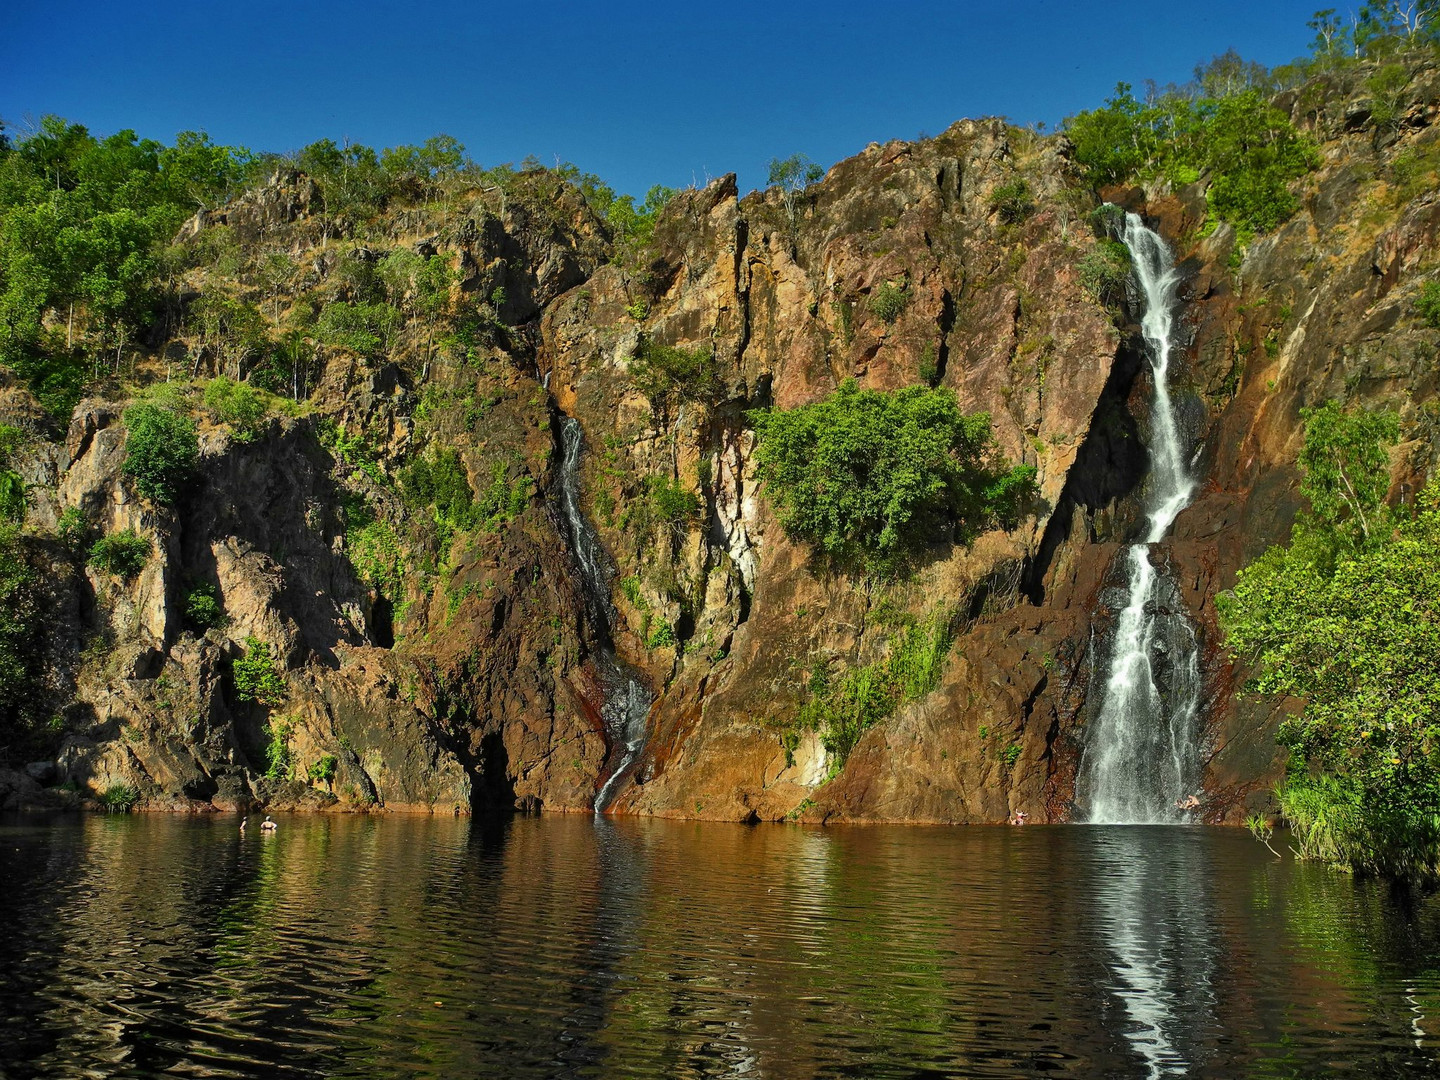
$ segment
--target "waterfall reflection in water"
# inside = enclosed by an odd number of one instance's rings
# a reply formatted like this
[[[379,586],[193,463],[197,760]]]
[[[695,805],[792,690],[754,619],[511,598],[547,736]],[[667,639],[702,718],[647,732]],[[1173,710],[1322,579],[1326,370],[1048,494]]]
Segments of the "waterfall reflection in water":
[[[1125,1037],[1144,1061],[1150,1078],[1186,1075],[1209,1058],[1218,1009],[1213,983],[1218,947],[1213,938],[1215,917],[1209,885],[1215,873],[1209,862],[1204,834],[1139,826],[1124,826],[1095,830],[1090,891],[1094,899],[1095,937],[1110,953],[1111,984],[1106,988],[1121,1002],[1130,1021],[1123,1027]]]
[[[1436,1076],[1440,1055],[1422,1031],[1440,1004],[1440,906],[1430,900],[1406,910],[1381,890],[1317,868],[1277,861],[1244,833],[1200,827],[971,829],[762,827],[561,817],[496,822],[388,817],[283,817],[277,836],[238,836],[232,820],[152,816],[0,820],[0,1074],[14,1080],[53,1076],[378,1077],[879,1077]]]

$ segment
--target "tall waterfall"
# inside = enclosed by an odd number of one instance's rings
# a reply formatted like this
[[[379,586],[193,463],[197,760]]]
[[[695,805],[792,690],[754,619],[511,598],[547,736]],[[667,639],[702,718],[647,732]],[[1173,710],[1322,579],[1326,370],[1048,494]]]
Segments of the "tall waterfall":
[[[611,600],[612,570],[596,532],[580,511],[579,464],[583,441],[579,421],[568,417],[562,426],[563,458],[560,476],[560,501],[575,555],[581,571],[584,598],[598,644],[594,657],[604,690],[602,714],[611,748],[609,775],[596,796],[594,807],[598,814],[604,811],[621,780],[627,775],[643,747],[652,697],[636,672],[616,657],[610,633],[617,613]]]
[[[1178,823],[1192,816],[1181,804],[1197,791],[1200,774],[1197,733],[1201,689],[1196,635],[1177,589],[1163,564],[1156,566],[1154,548],[1192,498],[1197,484],[1189,472],[1169,382],[1178,275],[1169,247],[1135,215],[1127,213],[1122,238],[1131,253],[1134,275],[1143,296],[1142,337],[1153,375],[1154,391],[1145,511],[1147,515],[1145,538],[1125,551],[1128,589],[1111,644],[1101,707],[1090,725],[1077,780],[1077,803],[1089,821],[1099,823]]]

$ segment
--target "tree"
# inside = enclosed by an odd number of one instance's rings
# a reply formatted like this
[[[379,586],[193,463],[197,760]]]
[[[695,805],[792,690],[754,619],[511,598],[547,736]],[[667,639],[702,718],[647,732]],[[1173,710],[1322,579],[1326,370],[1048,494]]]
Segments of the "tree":
[[[1305,475],[1300,488],[1318,519],[1325,523],[1325,530],[1340,539],[1347,548],[1360,548],[1372,539],[1372,521],[1381,507],[1389,485],[1389,460],[1387,448],[1398,436],[1398,420],[1392,412],[1359,410],[1348,412],[1333,401],[1300,413],[1305,426],[1305,442],[1298,462]]]
[[[232,672],[236,698],[242,701],[255,703],[267,708],[272,708],[283,704],[288,694],[288,688],[282,675],[277,670],[268,645],[252,635],[245,639],[245,653],[233,661]]]
[[[1252,690],[1271,697],[1303,700],[1303,711],[1283,721],[1277,737],[1292,753],[1291,769],[1277,794],[1305,855],[1408,880],[1433,881],[1440,872],[1440,485],[1430,484],[1413,507],[1392,510],[1382,504],[1388,480],[1386,444],[1396,438],[1395,418],[1363,411],[1345,412],[1333,403],[1306,413],[1306,444],[1300,460],[1311,511],[1298,519],[1289,545],[1273,547],[1238,575],[1235,588],[1217,602],[1229,649],[1253,665]]]
[[[768,165],[767,186],[780,188],[787,216],[792,226],[794,225],[796,208],[799,195],[810,185],[820,180],[825,171],[803,154],[795,154],[785,159],[772,158]]]
[[[198,460],[198,440],[195,425],[188,417],[154,402],[143,401],[129,407],[124,414],[124,422],[129,430],[123,471],[141,494],[161,504],[172,505],[190,481]]]
[[[849,379],[829,398],[790,410],[762,410],[752,415],[758,438],[756,455],[761,479],[786,531],[843,561],[858,560],[882,571],[930,543],[970,538],[986,526],[1011,520],[1034,490],[1034,468],[1027,466],[1010,468],[996,446],[988,413],[964,415],[952,390],[911,387],[892,392],[863,390]]]

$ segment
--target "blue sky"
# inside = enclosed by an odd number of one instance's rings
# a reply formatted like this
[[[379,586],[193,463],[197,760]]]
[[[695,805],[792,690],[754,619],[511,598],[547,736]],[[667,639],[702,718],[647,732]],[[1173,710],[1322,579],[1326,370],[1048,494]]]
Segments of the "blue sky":
[[[1303,25],[1322,0],[1207,0],[1202,4],[1038,0],[986,3],[903,0],[638,4],[435,2],[273,2],[12,0],[0,38],[0,117],[17,129],[45,113],[58,113],[104,135],[124,127],[167,142],[178,130],[204,129],[219,141],[284,152],[326,136],[385,146],[449,132],[486,166],[535,155],[547,163],[566,159],[637,195],[656,182],[678,187],[736,170],[743,188],[762,184],[768,159],[801,151],[826,166],[874,141],[937,133],[961,117],[1003,114],[1018,123],[1057,122],[1069,113],[1101,103],[1118,81],[1185,81],[1196,63],[1231,47],[1271,66],[1302,54],[1311,35]]]

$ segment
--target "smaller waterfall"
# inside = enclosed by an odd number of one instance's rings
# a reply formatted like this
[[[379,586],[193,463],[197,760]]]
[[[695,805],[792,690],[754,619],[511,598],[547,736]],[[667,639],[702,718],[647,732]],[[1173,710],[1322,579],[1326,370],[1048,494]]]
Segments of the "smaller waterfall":
[[[581,512],[579,468],[583,439],[579,421],[567,417],[562,428],[563,458],[560,476],[560,500],[573,549],[581,571],[584,600],[598,642],[594,660],[601,678],[604,694],[602,714],[611,748],[609,775],[595,798],[595,812],[603,813],[619,784],[635,763],[644,744],[648,715],[653,699],[636,672],[621,661],[615,653],[610,632],[617,614],[611,599],[612,570],[596,532]]]
[[[1077,782],[1077,802],[1092,823],[1164,823],[1190,820],[1183,803],[1197,791],[1200,773],[1197,732],[1201,687],[1197,641],[1179,592],[1166,571],[1154,564],[1153,549],[1193,497],[1196,485],[1189,473],[1169,382],[1178,275],[1169,247],[1135,215],[1127,213],[1122,238],[1132,254],[1133,271],[1143,297],[1142,335],[1154,382],[1145,537],[1125,551],[1128,582],[1125,601],[1114,632],[1101,708],[1089,732]]]

